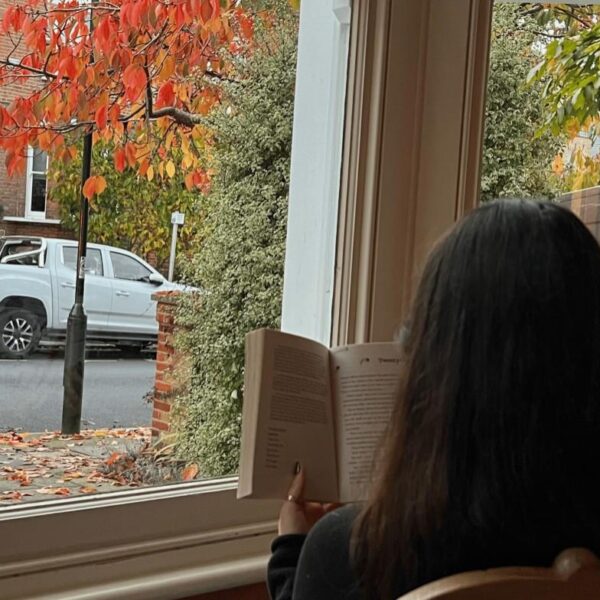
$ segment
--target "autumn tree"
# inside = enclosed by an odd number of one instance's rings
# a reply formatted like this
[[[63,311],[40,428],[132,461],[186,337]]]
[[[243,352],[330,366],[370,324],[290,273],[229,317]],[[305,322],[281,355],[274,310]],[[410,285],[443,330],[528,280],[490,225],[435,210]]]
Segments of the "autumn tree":
[[[524,14],[517,4],[497,4],[493,16],[489,77],[486,109],[482,177],[482,200],[504,197],[554,197],[560,190],[560,184],[550,167],[563,142],[560,136],[547,132],[540,136],[536,135],[544,121],[542,106],[543,80],[531,86],[526,86],[527,74],[540,61],[538,22],[532,15]]]
[[[167,157],[164,168],[160,165],[151,181],[130,168],[121,173],[114,166],[114,145],[110,142],[99,141],[94,147],[92,161],[95,173],[107,181],[106,191],[95,198],[90,211],[88,228],[89,241],[116,246],[129,250],[164,267],[169,256],[171,231],[170,222],[172,212],[178,211],[186,213],[186,225],[179,230],[177,254],[183,261],[191,252],[193,236],[200,226],[202,218],[202,198],[200,193],[186,190],[183,173],[174,166],[180,161],[177,155]],[[55,162],[50,165],[50,195],[59,207],[59,217],[64,227],[77,234],[79,225],[79,195],[81,187],[81,151],[68,163]]]
[[[24,84],[24,94],[0,110],[0,147],[6,151],[6,163],[9,175],[24,170],[27,146],[39,147],[61,163],[73,159],[77,152],[77,137],[93,129],[96,139],[112,144],[114,165],[119,173],[130,167],[151,180],[160,169],[169,176],[171,169],[166,168],[169,153],[174,149],[180,158],[176,166],[189,190],[205,186],[208,176],[201,166],[202,149],[206,142],[205,117],[219,100],[221,82],[236,77],[226,56],[233,56],[252,41],[254,9],[234,0],[95,0],[91,2],[76,0],[28,0],[6,9],[0,24],[0,34],[10,41],[11,51],[0,59],[0,86],[17,80]],[[85,194],[91,197],[105,188],[105,181],[96,175],[86,182]]]

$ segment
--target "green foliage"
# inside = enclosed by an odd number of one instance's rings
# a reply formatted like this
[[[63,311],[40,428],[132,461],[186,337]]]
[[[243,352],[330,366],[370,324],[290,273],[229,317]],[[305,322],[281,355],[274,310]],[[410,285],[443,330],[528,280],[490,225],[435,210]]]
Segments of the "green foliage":
[[[588,125],[588,121],[597,119],[600,106],[598,100],[598,91],[600,87],[599,63],[600,53],[600,8],[594,5],[580,6],[563,5],[535,5],[529,11],[535,18],[542,31],[547,35],[543,59],[534,66],[529,74],[529,79],[533,84],[545,81],[543,99],[546,116],[543,129],[557,135],[566,131],[572,136]]]
[[[202,224],[199,247],[187,273],[189,282],[202,290],[198,298],[186,297],[179,308],[177,321],[181,329],[176,344],[191,360],[191,386],[176,400],[175,427],[178,434],[177,448],[181,458],[199,463],[203,477],[237,472],[243,386],[244,340],[246,332],[259,327],[279,327],[280,321],[289,179],[297,38],[297,17],[286,2],[282,0],[273,27],[257,26],[255,51],[250,56],[237,59],[236,83],[225,84],[223,106],[208,118],[215,142],[211,164],[215,174],[204,204],[205,219]]]
[[[539,136],[535,135],[543,123],[542,98],[544,83],[541,79],[530,86],[525,86],[529,71],[539,62],[540,55],[535,51],[539,44],[539,36],[535,33],[536,21],[530,16],[524,15],[518,5],[508,4],[497,4],[494,12],[483,157],[482,188],[483,201],[501,197],[553,197],[560,192],[560,183],[551,170],[552,161],[564,143],[564,139],[548,133]]]
[[[589,119],[597,119],[600,109],[599,97],[600,83],[600,23],[575,35],[554,40],[547,46],[544,58],[530,73],[530,80],[534,83],[545,78],[544,101],[547,115],[544,126],[557,136],[563,130],[583,127]]]
[[[104,142],[97,142],[93,148],[92,172],[105,178],[108,185],[104,193],[95,197],[90,209],[89,232],[89,241],[117,246],[145,257],[154,254],[157,264],[162,265],[168,260],[170,249],[171,223],[171,212],[180,211],[186,213],[186,224],[180,231],[178,251],[185,254],[202,218],[200,209],[201,199],[198,192],[191,193],[186,190],[181,173],[176,173],[173,179],[156,176],[151,182],[136,171],[128,168],[122,174],[116,170],[114,164],[114,147]],[[81,152],[69,163],[55,163],[50,176],[52,183],[49,191],[51,198],[58,203],[61,222],[65,227],[77,233],[79,224],[79,209],[81,182]]]

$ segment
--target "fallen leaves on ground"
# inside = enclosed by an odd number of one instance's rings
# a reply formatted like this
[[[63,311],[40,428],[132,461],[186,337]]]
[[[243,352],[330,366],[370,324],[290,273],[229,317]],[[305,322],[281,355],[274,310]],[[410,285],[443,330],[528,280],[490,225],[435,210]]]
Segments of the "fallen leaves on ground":
[[[18,501],[22,500],[25,496],[32,496],[32,494],[28,492],[21,492],[17,490],[7,491],[0,493],[0,500],[9,500]]]
[[[71,494],[70,490],[65,487],[53,488],[55,487],[46,487],[42,488],[35,489],[35,492],[41,494],[53,495],[66,496]]]
[[[19,502],[35,493],[56,496],[66,496],[98,493],[98,485],[138,487],[141,483],[127,471],[133,469],[135,459],[128,450],[139,452],[149,447],[151,438],[150,428],[118,428],[111,429],[85,430],[76,435],[64,436],[57,432],[48,432],[40,434],[19,433],[12,431],[0,433],[0,482],[6,481],[20,488],[0,491],[0,501]]]

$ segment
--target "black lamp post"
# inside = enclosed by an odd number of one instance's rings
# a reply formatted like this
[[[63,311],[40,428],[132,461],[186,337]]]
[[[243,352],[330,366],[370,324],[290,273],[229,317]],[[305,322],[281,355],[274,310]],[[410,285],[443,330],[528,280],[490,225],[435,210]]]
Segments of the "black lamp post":
[[[92,133],[88,132],[84,138],[82,165],[82,188],[80,206],[80,219],[76,274],[75,301],[68,318],[63,380],[64,389],[62,423],[61,433],[65,435],[80,433],[84,371],[87,318],[83,304],[84,296],[89,206],[88,200],[83,193],[83,185],[91,175]]]
[[[85,135],[83,144],[79,234],[76,273],[75,301],[68,318],[63,379],[64,393],[61,434],[66,435],[80,433],[85,359],[85,350],[87,323],[87,316],[83,305],[84,299],[89,209],[89,203],[83,192],[83,187],[91,174],[93,135],[91,128]],[[93,14],[90,10],[90,36],[93,29]],[[92,51],[90,63],[94,61]]]

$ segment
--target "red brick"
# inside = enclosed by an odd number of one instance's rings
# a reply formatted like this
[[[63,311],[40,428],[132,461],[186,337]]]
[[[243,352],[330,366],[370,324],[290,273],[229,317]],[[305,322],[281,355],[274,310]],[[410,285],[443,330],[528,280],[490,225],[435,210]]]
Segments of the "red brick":
[[[156,361],[159,362],[163,362],[172,361],[171,357],[168,353],[163,350],[158,350],[156,356]]]
[[[170,422],[169,421],[169,414],[159,410],[153,410],[152,420],[155,421],[160,421],[166,423]]]
[[[153,407],[158,410],[165,412],[170,412],[172,406],[168,403],[160,400],[155,399],[153,403]]]
[[[156,381],[155,382],[155,389],[160,392],[167,393],[171,393],[173,389],[173,386],[164,382],[160,380]]]
[[[169,425],[166,423],[159,421],[153,421],[152,424],[152,428],[157,430],[164,431],[169,431]]]

